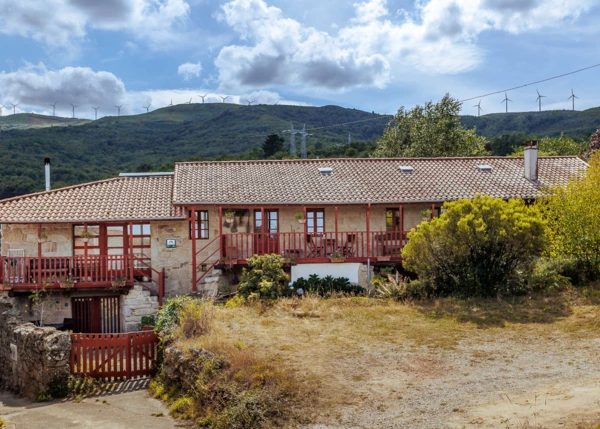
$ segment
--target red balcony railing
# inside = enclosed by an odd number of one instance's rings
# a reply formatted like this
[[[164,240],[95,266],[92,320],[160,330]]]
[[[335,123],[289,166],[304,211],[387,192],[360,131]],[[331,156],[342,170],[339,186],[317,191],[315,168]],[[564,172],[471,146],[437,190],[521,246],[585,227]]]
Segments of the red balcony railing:
[[[336,232],[313,233],[295,232],[273,233],[248,233],[224,234],[222,238],[222,258],[233,260],[245,260],[256,254],[280,254],[286,257],[293,257],[297,262],[328,261],[333,253],[343,256],[346,261],[365,261],[369,259],[390,260],[397,261],[401,259],[402,246],[406,243],[406,233],[397,232],[365,231],[355,231],[351,232]]]
[[[41,286],[46,288],[111,286],[114,282],[130,285],[133,280],[131,276],[131,257],[127,255],[107,255],[103,256],[90,255],[86,256],[56,257],[0,257],[0,277],[3,287],[14,289]]]

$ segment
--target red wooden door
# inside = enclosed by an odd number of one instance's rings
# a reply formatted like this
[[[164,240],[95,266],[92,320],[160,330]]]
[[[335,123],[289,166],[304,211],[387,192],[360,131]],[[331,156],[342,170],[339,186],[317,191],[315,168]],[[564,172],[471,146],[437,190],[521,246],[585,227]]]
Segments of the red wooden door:
[[[120,300],[119,296],[107,296],[103,297],[82,297],[72,298],[72,306],[73,332],[80,333],[116,333],[120,332]]]
[[[279,253],[279,215],[278,210],[265,210],[264,212],[265,220],[262,219],[262,212],[259,210],[255,210],[254,215],[254,225],[256,233],[254,237],[254,253],[259,255],[266,254]]]

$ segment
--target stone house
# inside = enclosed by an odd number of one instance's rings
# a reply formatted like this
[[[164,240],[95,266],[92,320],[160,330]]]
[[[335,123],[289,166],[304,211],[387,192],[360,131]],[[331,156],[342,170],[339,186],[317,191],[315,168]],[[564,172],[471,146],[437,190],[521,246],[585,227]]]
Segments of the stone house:
[[[292,280],[312,274],[342,276],[366,287],[369,275],[367,268],[377,264],[400,262],[408,231],[424,220],[439,215],[443,203],[484,193],[495,197],[533,199],[544,186],[561,183],[588,166],[576,157],[537,157],[537,147],[528,147],[525,158],[489,157],[458,158],[348,159],[210,162],[177,162],[174,172],[122,174],[116,178],[32,194],[0,201],[0,219],[3,229],[0,275],[4,295],[33,320],[28,295],[42,287],[53,294],[55,304],[46,321],[59,324],[65,322],[76,332],[118,332],[136,329],[142,315],[155,313],[164,296],[215,291],[223,282],[223,267],[231,279],[253,254],[278,253],[289,259]]]

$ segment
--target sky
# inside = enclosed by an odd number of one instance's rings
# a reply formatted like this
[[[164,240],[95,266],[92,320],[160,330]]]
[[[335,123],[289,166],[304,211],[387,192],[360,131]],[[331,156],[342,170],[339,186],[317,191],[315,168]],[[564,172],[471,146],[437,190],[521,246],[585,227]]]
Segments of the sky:
[[[395,113],[398,109],[441,99],[446,92],[461,100],[551,77],[600,63],[598,16],[600,11],[600,0],[165,0],[0,0],[0,103],[3,115],[22,112],[51,113],[55,102],[58,116],[71,116],[75,104],[75,117],[94,119],[94,107],[98,107],[98,117],[117,114],[116,105],[122,105],[120,114],[138,114],[173,103],[201,103],[205,94],[204,102],[226,102],[246,104],[246,99],[258,104],[336,105],[381,113]],[[573,89],[577,111],[600,105],[600,67],[572,75],[508,92],[509,111],[533,111],[538,109],[536,90],[543,96],[542,109],[572,109],[570,96]],[[464,102],[462,114],[478,114],[475,105],[481,100],[482,114],[505,111],[504,93]]]

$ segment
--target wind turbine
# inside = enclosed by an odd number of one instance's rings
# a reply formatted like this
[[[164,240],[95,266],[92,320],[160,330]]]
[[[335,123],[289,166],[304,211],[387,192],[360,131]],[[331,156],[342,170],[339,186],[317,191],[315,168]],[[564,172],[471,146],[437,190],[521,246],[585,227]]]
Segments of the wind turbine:
[[[539,104],[539,110],[541,113],[541,99],[545,97],[547,97],[542,95],[539,93],[540,92],[536,90],[536,91],[538,95],[537,100],[536,98],[536,102],[540,103]]]
[[[506,113],[508,113],[508,102],[512,102],[512,100],[508,99],[506,92],[505,93],[505,99],[500,103],[504,102],[506,105]]]
[[[53,107],[53,116],[55,116],[55,111],[57,102],[54,102],[56,103],[49,105]]]
[[[225,102],[225,100],[230,97],[228,96],[225,97],[219,96],[221,98],[222,98],[224,104]]]
[[[123,104],[119,105],[114,105],[114,107],[116,107],[118,111],[118,116],[120,116],[120,110],[123,105]]]
[[[481,103],[481,99],[478,104],[473,106],[473,107],[477,107],[478,111],[478,117],[480,116],[480,112],[483,110],[480,105]]]
[[[92,109],[96,110],[95,111],[95,120],[97,120],[97,115],[98,109],[102,106],[94,107],[92,105]]]
[[[251,106],[254,101],[252,100],[245,99],[245,100],[248,104],[248,106]]]
[[[202,101],[203,105],[205,101],[205,97],[210,94],[208,94],[208,93],[206,94],[202,96],[203,95],[198,95],[198,97],[202,99]]]
[[[16,114],[16,108],[19,104],[20,103],[15,104],[11,103],[8,104],[11,104],[13,107],[13,114]]]
[[[186,104],[192,104],[192,97],[191,97],[188,103]]]
[[[74,117],[75,108],[79,106],[78,105],[74,105],[71,103],[70,103],[72,106],[72,115],[73,119]]]
[[[150,106],[151,108],[151,104],[147,105],[149,106],[144,106],[142,107],[146,108],[148,114],[149,110]]]
[[[572,88],[572,95],[567,99],[572,99],[572,108],[573,112],[575,110],[574,106],[574,102],[576,98],[580,98],[576,96],[575,96]]]

